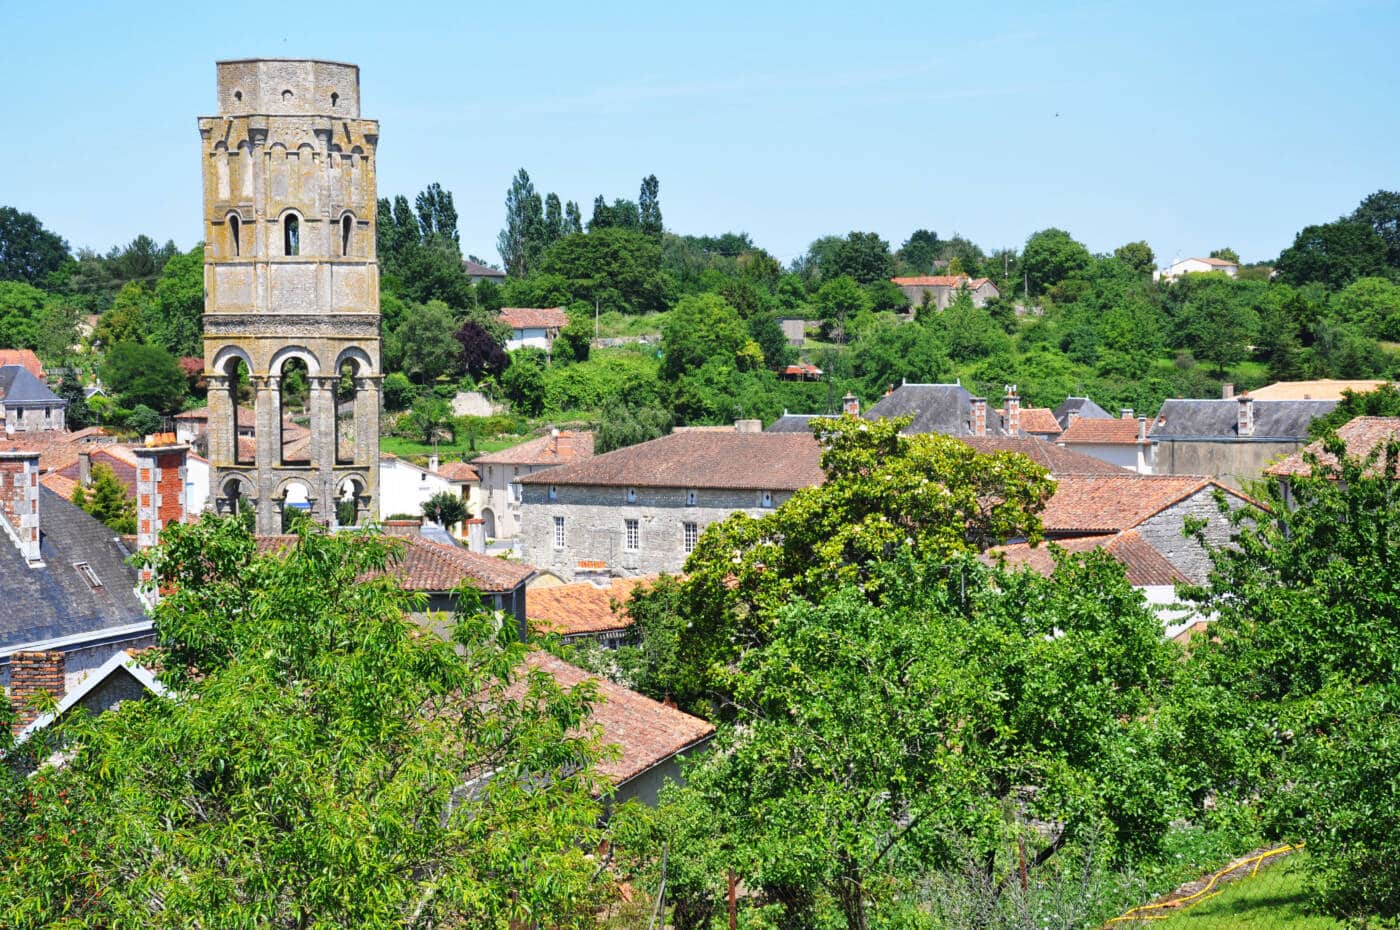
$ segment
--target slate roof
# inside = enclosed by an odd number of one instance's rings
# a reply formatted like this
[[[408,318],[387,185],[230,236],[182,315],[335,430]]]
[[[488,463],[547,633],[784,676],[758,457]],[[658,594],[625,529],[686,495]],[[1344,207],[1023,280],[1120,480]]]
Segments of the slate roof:
[[[1020,437],[963,437],[963,441],[979,452],[988,453],[1003,451],[1026,455],[1054,475],[1104,475],[1109,476],[1133,474],[1130,470],[1072,450],[1063,448],[1036,436]]]
[[[813,435],[792,433],[699,432],[674,432],[669,435],[593,457],[580,463],[521,477],[520,484],[550,484],[686,488],[792,490],[820,484],[826,479],[819,463],[820,448]]]
[[[513,329],[541,328],[546,329],[560,329],[568,325],[567,316],[563,307],[551,308],[502,308],[499,312],[499,319]]]
[[[810,424],[812,420],[829,416],[825,414],[795,414],[785,413],[763,430],[767,433],[802,433],[811,434]]]
[[[479,456],[471,462],[475,466],[482,464],[547,465],[564,465],[594,456],[594,437],[592,431],[561,430],[556,434],[549,434],[500,451]]]
[[[1223,399],[1169,399],[1164,402],[1150,429],[1150,437],[1155,440],[1223,440],[1249,442],[1306,440],[1312,420],[1330,413],[1336,407],[1336,401],[1320,400],[1254,401],[1254,430],[1252,435],[1240,436],[1238,432],[1240,398]]]
[[[0,630],[0,650],[39,641],[97,632],[147,621],[146,610],[133,592],[138,580],[136,570],[124,562],[130,553],[117,542],[112,531],[48,488],[41,486],[39,507],[41,567],[30,567],[8,536],[0,535]],[[101,585],[94,589],[73,564],[87,562]]]
[[[905,433],[936,433],[960,437],[973,436],[972,421],[971,394],[959,384],[915,384],[905,383],[896,388],[862,414],[867,419],[891,418],[910,415],[914,418]],[[987,410],[987,427],[989,435],[1003,435],[1001,411],[989,404]]]
[[[1366,457],[1379,446],[1393,439],[1400,439],[1400,417],[1381,417],[1364,416],[1355,418],[1336,430],[1336,436],[1344,442],[1347,455],[1353,457]],[[1316,456],[1319,465],[1325,469],[1335,468],[1337,462],[1336,457],[1325,451],[1322,441],[1315,441],[1265,469],[1265,474],[1281,477],[1311,474],[1313,466],[1306,460],[1308,455]]]
[[[1069,412],[1077,411],[1079,418],[1108,419],[1115,418],[1089,398],[1071,396],[1054,409],[1053,415],[1062,428],[1067,427]]]
[[[480,276],[498,278],[506,278],[505,272],[468,259],[464,259],[463,264],[465,272],[469,276]]]
[[[19,407],[53,405],[66,406],[66,402],[52,391],[47,385],[26,368],[18,364],[0,365],[0,398],[6,406],[14,406]]]
[[[34,351],[30,349],[0,349],[0,367],[16,365],[24,368],[37,378],[42,380],[45,376],[45,372],[41,362]]]
[[[1020,411],[1020,427],[1023,432],[1037,434],[1060,434],[1062,428],[1054,414],[1049,408],[1023,407]]]
[[[1192,476],[1140,475],[1129,473],[1119,476],[1067,476],[1057,479],[1054,492],[1040,515],[1045,532],[1055,536],[1105,534],[1134,528],[1156,514],[1204,489],[1217,488],[1248,503],[1248,498],[1208,477]]]
[[[538,624],[540,630],[565,636],[623,630],[634,622],[626,612],[625,603],[639,584],[651,583],[656,575],[642,577],[611,579],[609,586],[601,587],[588,581],[531,589],[527,602],[527,617]],[[614,612],[613,602],[619,606]]]
[[[1008,568],[1026,567],[1048,577],[1056,567],[1050,546],[1057,546],[1072,554],[1084,553],[1096,549],[1102,549],[1124,565],[1129,583],[1135,586],[1153,586],[1185,583],[1189,581],[1164,555],[1133,530],[1126,530],[1115,534],[1065,538],[1033,547],[1025,543],[1010,544],[993,548],[983,555],[983,560],[992,563],[1002,556]]]
[[[591,709],[592,722],[600,728],[602,744],[618,746],[618,757],[600,762],[595,769],[615,785],[622,785],[682,752],[707,740],[714,734],[714,727],[705,721],[585,671],[546,653],[534,651],[527,654],[525,663],[548,674],[563,688],[572,688],[586,681],[592,682],[601,699]],[[518,678],[506,695],[518,700],[524,694],[525,682]]]
[[[511,592],[535,574],[535,569],[531,566],[473,552],[457,546],[431,541],[417,535],[393,536],[405,543],[401,559],[390,564],[388,573],[396,576],[405,590],[439,593],[451,591],[465,580],[487,593]],[[295,544],[297,537],[292,535],[267,535],[256,538],[259,552],[274,554]]]
[[[1056,442],[1062,444],[1104,444],[1129,445],[1146,444],[1148,440],[1139,440],[1139,422],[1134,418],[1098,419],[1087,419],[1082,417],[1077,419],[1057,437]]]

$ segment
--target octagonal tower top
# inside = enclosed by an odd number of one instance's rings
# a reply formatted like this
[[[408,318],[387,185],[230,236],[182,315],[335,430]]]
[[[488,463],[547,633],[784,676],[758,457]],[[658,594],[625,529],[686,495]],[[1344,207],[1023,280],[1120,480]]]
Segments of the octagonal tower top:
[[[316,59],[242,59],[217,62],[218,116],[274,115],[306,116],[311,115],[359,118],[359,69],[357,65]]]

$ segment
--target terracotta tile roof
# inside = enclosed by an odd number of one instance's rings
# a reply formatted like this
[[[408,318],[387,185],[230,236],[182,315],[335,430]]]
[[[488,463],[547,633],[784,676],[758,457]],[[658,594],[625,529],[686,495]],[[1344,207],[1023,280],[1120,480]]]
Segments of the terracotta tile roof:
[[[437,474],[451,481],[462,482],[480,482],[480,476],[476,469],[469,463],[457,461],[443,463],[439,466]]]
[[[106,435],[100,427],[90,427],[72,432],[36,432],[13,435],[0,442],[0,448],[16,447],[40,452],[40,472],[57,471],[71,462],[76,462],[79,450],[99,448],[95,441]]]
[[[499,313],[500,320],[513,329],[539,328],[550,329],[561,329],[569,324],[564,307],[554,307],[552,308],[502,308]]]
[[[1400,439],[1400,417],[1381,417],[1364,416],[1355,418],[1336,430],[1337,436],[1345,445],[1347,455],[1353,457],[1366,457],[1379,446],[1392,439]],[[1318,463],[1325,469],[1336,468],[1337,459],[1325,451],[1321,441],[1315,441],[1265,469],[1265,474],[1281,477],[1312,474],[1312,466],[1304,457],[1309,454],[1317,457]]]
[[[556,434],[548,434],[504,450],[479,456],[471,462],[475,466],[482,464],[563,465],[592,457],[594,440],[592,431],[561,430]]]
[[[1135,445],[1148,440],[1139,440],[1139,422],[1133,418],[1099,419],[1079,417],[1067,427],[1054,442],[1062,444],[1112,444]]]
[[[45,379],[45,371],[39,359],[34,351],[30,349],[0,349],[0,366],[17,365],[25,369],[36,378],[41,380]]]
[[[967,287],[976,289],[985,285],[992,284],[991,279],[984,277],[969,280]]]
[[[1234,267],[1239,263],[1212,257],[1205,257],[1203,258],[1197,258],[1187,259],[1201,262],[1219,267]]]
[[[209,416],[209,411],[207,406],[177,413],[173,418],[178,421],[194,423],[207,423]],[[238,427],[245,429],[256,429],[256,424],[255,410],[246,406],[238,406],[237,411]]]
[[[587,672],[546,653],[536,651],[527,654],[526,665],[550,674],[561,687],[570,688],[591,680],[601,699],[592,708],[592,722],[601,729],[601,739],[604,744],[618,747],[618,757],[600,763],[596,770],[615,785],[621,785],[667,761],[677,754],[710,739],[715,729],[710,723]],[[507,692],[507,696],[518,699],[524,692],[524,681],[518,680]]]
[[[925,275],[927,276],[896,277],[889,279],[898,286],[945,287],[959,287],[967,284],[969,278],[964,275]]]
[[[1371,393],[1389,382],[1382,380],[1345,380],[1319,379],[1315,380],[1288,382],[1278,382],[1249,391],[1247,395],[1257,400],[1341,400],[1345,391],[1356,393]]]
[[[521,477],[521,484],[557,484],[648,487],[790,490],[821,484],[826,478],[819,464],[820,448],[813,435],[798,433],[742,433],[730,432],[679,432],[600,455],[574,465]]]
[[[396,576],[405,590],[431,592],[449,592],[466,580],[486,593],[510,592],[529,579],[536,572],[532,566],[471,552],[465,549],[431,541],[416,535],[395,536],[405,544],[401,559],[389,566],[388,573]],[[290,535],[264,535],[257,538],[257,548],[264,553],[275,553],[294,544],[297,537]]]
[[[1032,433],[1057,434],[1061,432],[1061,427],[1052,410],[1048,408],[1024,407],[1020,411],[1020,427],[1023,432]]]
[[[1133,528],[1165,509],[1204,489],[1215,488],[1249,503],[1248,498],[1210,478],[1198,476],[1165,476],[1130,474],[1118,476],[1068,476],[1057,479],[1055,490],[1041,514],[1042,523],[1046,534],[1063,536],[1111,533]]]
[[[1039,437],[1029,436],[1025,437],[959,437],[963,441],[981,453],[1010,452],[1026,455],[1054,475],[1105,475],[1109,476],[1133,474],[1130,470],[1072,450],[1060,447]]]
[[[133,498],[136,492],[136,476],[137,460],[128,446],[121,444],[103,444],[93,446],[85,450],[75,450],[71,458],[60,468],[54,470],[55,474],[76,482],[79,477],[80,467],[78,456],[78,451],[90,451],[92,466],[104,465],[112,471],[117,480],[123,484]]]
[[[631,625],[632,619],[626,614],[625,603],[637,585],[651,582],[657,576],[649,576],[642,578],[612,579],[608,587],[600,587],[591,582],[579,582],[531,590],[527,599],[527,619],[537,622],[541,630],[565,636],[588,633],[597,633],[625,629]],[[615,601],[619,609],[612,609]]]
[[[1101,548],[1124,565],[1129,582],[1135,586],[1169,585],[1179,582],[1185,583],[1189,580],[1167,560],[1164,555],[1133,530],[1127,530],[1116,534],[1066,538],[1033,547],[1025,543],[1011,544],[993,548],[983,555],[983,560],[992,563],[1002,556],[1009,568],[1026,567],[1048,577],[1055,567],[1050,545],[1057,546],[1074,555]]]
[[[56,473],[46,473],[40,479],[40,484],[67,500],[72,500],[73,494],[79,483],[75,480]]]

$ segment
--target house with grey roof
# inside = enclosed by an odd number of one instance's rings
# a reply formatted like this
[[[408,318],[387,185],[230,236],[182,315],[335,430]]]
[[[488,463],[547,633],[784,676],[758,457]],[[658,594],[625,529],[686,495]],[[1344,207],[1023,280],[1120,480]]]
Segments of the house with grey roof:
[[[65,413],[67,402],[56,394],[41,380],[25,367],[14,364],[0,366],[0,416],[6,433],[39,432],[62,432],[65,428]]]
[[[1067,399],[1054,409],[1053,414],[1062,430],[1066,430],[1075,421],[1079,419],[1114,419],[1113,415],[1109,413],[1087,396],[1078,397],[1070,395]]]
[[[1203,475],[1217,478],[1237,488],[1246,481],[1258,479],[1270,463],[1299,449],[1308,442],[1311,422],[1331,412],[1337,404],[1332,400],[1257,400],[1247,394],[1219,399],[1167,399],[1163,404],[1148,433],[1154,447],[1153,472],[1160,475]]]
[[[1019,427],[1011,421],[1019,410],[1019,398],[1015,397],[1014,386],[1007,386],[1008,398],[1015,404],[1006,404],[1000,409],[989,406],[986,398],[976,397],[960,384],[912,384],[906,382],[893,389],[864,413],[866,419],[910,417],[912,422],[905,429],[905,433],[935,433],[957,437],[1010,436],[1019,435]]]
[[[464,271],[474,284],[484,281],[490,281],[496,284],[503,284],[506,278],[506,272],[471,259],[463,259],[463,265]]]

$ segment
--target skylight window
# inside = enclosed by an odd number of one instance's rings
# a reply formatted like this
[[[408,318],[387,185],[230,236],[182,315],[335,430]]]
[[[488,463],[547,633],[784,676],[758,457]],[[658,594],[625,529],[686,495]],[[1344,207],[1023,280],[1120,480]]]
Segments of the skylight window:
[[[103,583],[87,561],[73,562],[73,566],[79,575],[87,582],[91,589],[96,590],[102,589]]]

